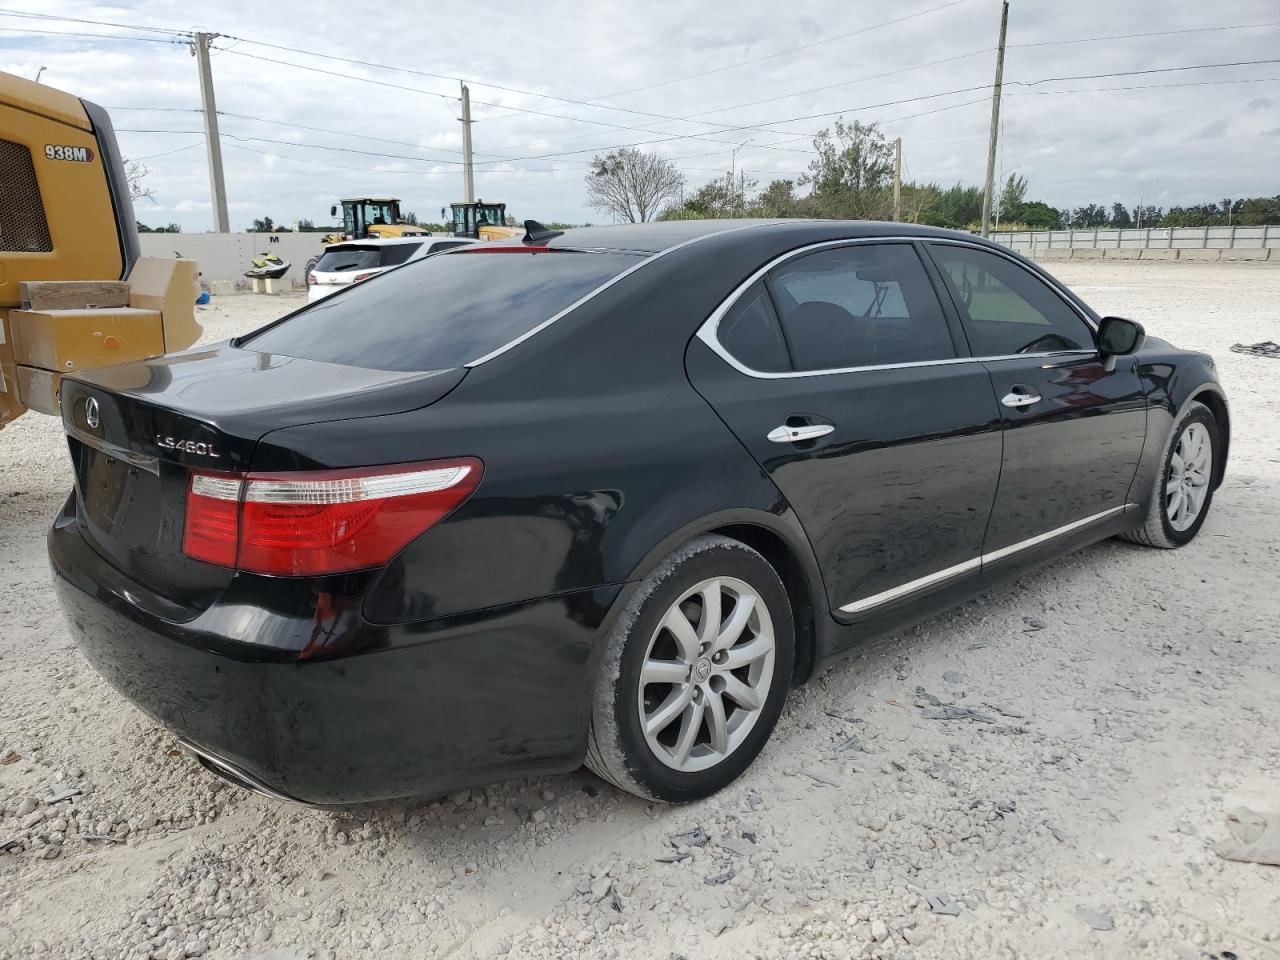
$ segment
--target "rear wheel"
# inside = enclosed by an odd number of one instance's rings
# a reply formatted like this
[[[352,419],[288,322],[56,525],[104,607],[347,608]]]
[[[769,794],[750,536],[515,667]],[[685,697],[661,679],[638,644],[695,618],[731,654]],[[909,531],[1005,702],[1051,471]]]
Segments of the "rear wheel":
[[[706,535],[681,548],[641,582],[607,641],[595,693],[587,766],[624,790],[652,799],[675,802],[700,799],[724,787],[744,771],[769,738],[783,706],[794,659],[794,627],[787,592],[773,567],[756,550],[724,537]]]
[[[1176,421],[1167,440],[1155,488],[1151,493],[1147,515],[1141,528],[1121,536],[1126,539],[1148,546],[1171,549],[1184,545],[1194,538],[1205,521],[1212,502],[1215,470],[1221,442],[1221,430],[1211,411],[1203,405],[1193,401]]]

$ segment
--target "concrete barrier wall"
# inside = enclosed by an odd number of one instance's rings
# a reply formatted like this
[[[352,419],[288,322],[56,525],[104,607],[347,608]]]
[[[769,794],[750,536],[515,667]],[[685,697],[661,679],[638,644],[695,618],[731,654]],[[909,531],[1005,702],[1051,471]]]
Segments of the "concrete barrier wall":
[[[1044,261],[1057,260],[1153,260],[1191,262],[1217,262],[1224,261],[1265,262],[1280,265],[1280,249],[1166,248],[1148,249],[1115,248],[1105,249],[1083,248],[1045,248],[1034,253],[1033,259]]]
[[[1238,226],[1177,227],[1175,228],[1083,229],[1020,231],[995,231],[990,238],[1020,253],[1036,255],[1045,248],[1094,249],[1280,249],[1280,225]]]
[[[140,237],[143,256],[167,258],[177,254],[197,261],[202,281],[207,285],[215,281],[244,281],[243,273],[251,266],[252,257],[271,252],[293,264],[284,278],[305,285],[304,269],[308,260],[322,250],[319,233],[263,234],[259,233],[199,234],[143,233]]]

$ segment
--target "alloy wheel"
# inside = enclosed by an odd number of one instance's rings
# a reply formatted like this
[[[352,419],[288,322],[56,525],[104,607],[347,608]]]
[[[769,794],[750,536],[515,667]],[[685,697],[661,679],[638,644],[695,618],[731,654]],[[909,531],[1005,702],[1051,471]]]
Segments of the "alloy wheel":
[[[1181,435],[1171,457],[1165,487],[1166,516],[1174,531],[1183,532],[1195,523],[1203,508],[1211,480],[1213,456],[1212,443],[1207,428],[1201,423],[1191,422]]]
[[[699,581],[668,608],[650,640],[641,669],[638,700],[641,727],[650,750],[665,766],[686,773],[708,769],[728,757],[745,739],[761,715],[773,680],[775,649],[774,627],[765,601],[749,584],[736,578],[718,577]]]

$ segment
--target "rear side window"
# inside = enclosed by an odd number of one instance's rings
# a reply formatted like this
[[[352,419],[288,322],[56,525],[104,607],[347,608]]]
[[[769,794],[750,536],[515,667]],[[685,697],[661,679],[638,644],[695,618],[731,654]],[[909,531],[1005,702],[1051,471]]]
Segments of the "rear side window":
[[[344,272],[377,268],[381,265],[377,248],[368,247],[364,248],[339,248],[326,251],[313,269],[318,272]]]
[[[783,264],[771,276],[781,323],[797,370],[818,370],[951,359],[956,355],[949,329],[931,283],[913,247],[908,244],[858,244],[815,252]]]
[[[422,243],[400,243],[382,246],[379,250],[380,259],[379,265],[383,267],[395,266],[404,263],[422,247]]]
[[[385,370],[424,371],[458,367],[489,354],[556,315],[592,291],[643,260],[635,254],[529,251],[484,254],[461,251],[423,258],[379,276],[376,283],[357,284],[340,296],[323,299],[239,343],[252,350],[327,362]]]
[[[720,323],[718,330],[721,345],[740,363],[754,370],[764,372],[776,372],[790,369],[785,342],[782,337],[777,318],[765,286],[762,282],[756,284],[741,297]]]

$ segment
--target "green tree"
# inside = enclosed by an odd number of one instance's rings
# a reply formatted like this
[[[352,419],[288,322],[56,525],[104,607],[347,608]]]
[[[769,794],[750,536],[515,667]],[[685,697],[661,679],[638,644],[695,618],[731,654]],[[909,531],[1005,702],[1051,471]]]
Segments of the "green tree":
[[[1056,229],[1062,226],[1063,215],[1061,211],[1040,201],[1022,203],[1017,212],[1017,220],[1031,228],[1040,229]]]
[[[1024,202],[1028,186],[1027,178],[1011,172],[996,198],[995,213],[998,220],[1009,221],[1019,219],[1017,211]]]
[[[804,215],[807,198],[801,198],[796,195],[796,184],[792,179],[773,180],[762,190],[752,203],[750,213],[755,216],[774,218],[798,217]]]
[[[268,216],[260,218],[255,218],[248,232],[273,232],[276,228],[273,219]]]
[[[959,183],[944,190],[932,185],[936,193],[935,199],[920,213],[919,222],[927,225],[960,229],[975,225],[980,221],[982,205],[982,190],[975,186],[965,186]]]
[[[892,214],[893,145],[881,136],[878,123],[862,124],[859,120],[847,125],[841,117],[835,122],[834,130],[823,130],[813,141],[817,157],[809,163],[809,171],[799,181],[811,187],[810,198],[816,215],[854,219],[888,219]]]
[[[1112,228],[1121,229],[1127,229],[1132,227],[1133,223],[1132,219],[1127,209],[1122,203],[1117,202],[1112,204],[1112,209],[1109,224]]]
[[[1272,197],[1250,198],[1239,202],[1235,223],[1248,226],[1272,224],[1280,223],[1280,195]]]
[[[1076,208],[1072,213],[1070,219],[1070,227],[1078,229],[1084,229],[1101,227],[1107,225],[1109,218],[1106,209],[1096,204],[1089,204],[1085,206]]]

